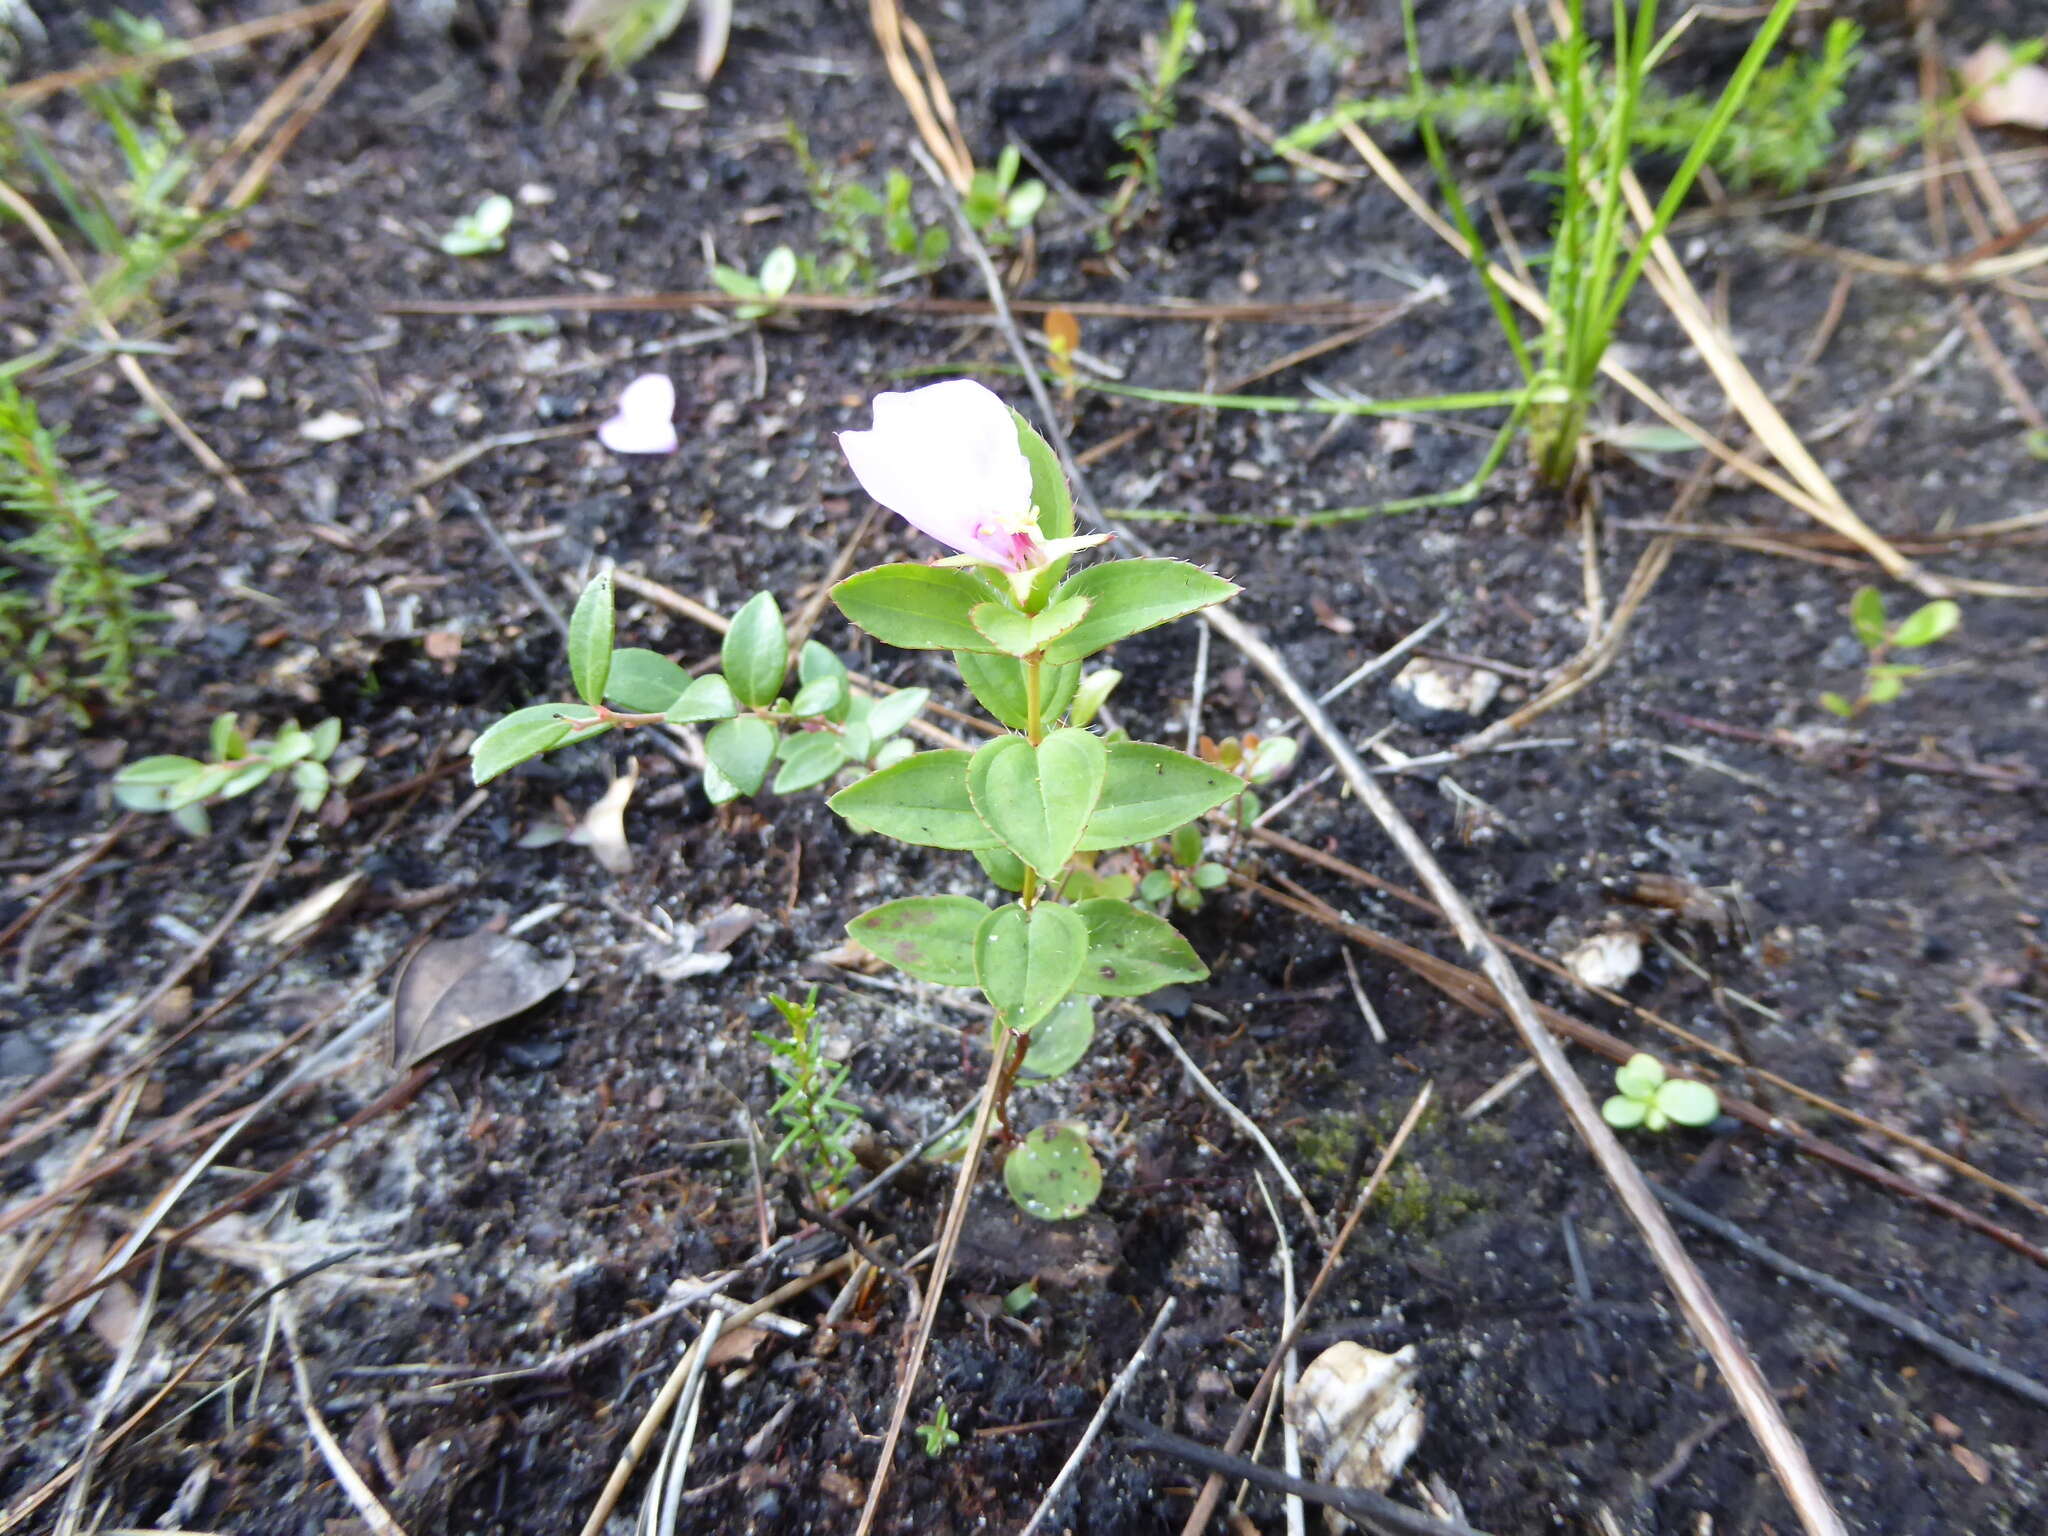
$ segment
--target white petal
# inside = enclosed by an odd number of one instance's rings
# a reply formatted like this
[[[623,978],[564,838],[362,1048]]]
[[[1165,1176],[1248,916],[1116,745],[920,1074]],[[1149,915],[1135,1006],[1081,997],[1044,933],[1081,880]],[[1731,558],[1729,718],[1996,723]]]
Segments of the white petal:
[[[679,442],[672,421],[677,396],[673,382],[663,374],[647,374],[634,379],[621,393],[618,410],[597,429],[600,441],[615,452],[634,454],[656,454],[674,452]]]
[[[950,380],[909,392],[887,392],[875,397],[873,430],[840,434],[841,444],[857,477],[869,494],[917,528],[951,548],[1004,562],[1005,541],[997,542],[979,532],[984,526],[1017,527],[1027,518],[1031,504],[1030,467],[1019,446],[1014,418],[998,396],[973,380]]]

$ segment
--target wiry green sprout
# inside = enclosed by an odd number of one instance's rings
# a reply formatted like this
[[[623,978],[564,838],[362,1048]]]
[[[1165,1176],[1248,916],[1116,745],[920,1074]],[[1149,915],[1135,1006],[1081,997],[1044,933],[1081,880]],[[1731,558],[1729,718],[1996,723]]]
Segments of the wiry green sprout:
[[[0,658],[13,678],[13,700],[21,706],[59,697],[82,718],[84,699],[96,694],[118,705],[132,697],[145,626],[158,616],[137,606],[135,592],[157,578],[125,570],[115,558],[133,536],[131,531],[99,515],[116,497],[103,483],[75,479],[58,450],[56,435],[41,423],[34,404],[11,383],[0,381],[0,522],[8,535],[0,545]]]

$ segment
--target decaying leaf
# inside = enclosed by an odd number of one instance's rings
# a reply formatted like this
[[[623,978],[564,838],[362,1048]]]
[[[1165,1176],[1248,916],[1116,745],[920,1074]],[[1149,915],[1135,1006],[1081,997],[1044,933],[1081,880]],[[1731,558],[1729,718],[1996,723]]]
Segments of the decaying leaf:
[[[1393,1481],[1419,1444],[1424,1429],[1424,1413],[1416,1388],[1417,1370],[1413,1345],[1390,1355],[1347,1341],[1330,1346],[1307,1367],[1287,1398],[1287,1413],[1300,1433],[1303,1449],[1318,1467],[1321,1480],[1345,1487],[1381,1492]]]
[[[587,846],[603,867],[612,875],[626,875],[633,866],[633,854],[626,837],[623,816],[639,780],[638,759],[630,759],[627,774],[614,780],[603,796],[592,807],[569,837],[570,841]]]
[[[1972,92],[1964,107],[1964,115],[1974,126],[2013,126],[2048,131],[2048,66],[2037,64],[2017,65],[2009,48],[1994,42],[1985,44],[1967,59],[1959,71],[1964,86]]]
[[[321,886],[258,928],[255,936],[274,945],[288,945],[345,910],[355,900],[367,883],[367,876],[359,869]]]
[[[386,1052],[392,1067],[406,1071],[445,1047],[528,1009],[560,990],[574,971],[574,956],[550,959],[530,944],[495,932],[477,932],[457,939],[433,941],[420,949],[400,975],[395,992]]]

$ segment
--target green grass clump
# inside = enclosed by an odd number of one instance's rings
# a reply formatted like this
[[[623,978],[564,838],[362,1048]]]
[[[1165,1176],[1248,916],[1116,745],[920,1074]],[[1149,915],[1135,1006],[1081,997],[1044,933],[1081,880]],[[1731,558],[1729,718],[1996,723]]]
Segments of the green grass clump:
[[[1759,71],[1744,101],[1713,144],[1707,164],[1736,191],[1767,184],[1789,194],[1803,188],[1830,164],[1837,135],[1833,117],[1843,101],[1843,86],[1859,55],[1861,29],[1839,18],[1831,23],[1818,53],[1789,57]],[[1346,102],[1288,134],[1280,143],[1290,149],[1312,149],[1337,136],[1345,123],[1416,125],[1429,118],[1452,139],[1491,125],[1516,138],[1540,124],[1544,108],[1535,82],[1525,67],[1510,81],[1455,79],[1441,85],[1415,80],[1400,94]],[[1647,81],[1634,107],[1633,152],[1683,156],[1710,128],[1720,94],[1674,93]],[[1594,75],[1594,112],[1603,117],[1614,111],[1618,75],[1610,68]],[[1548,62],[1553,76],[1564,76],[1570,61],[1561,45],[1553,45]]]
[[[137,606],[135,591],[155,578],[124,570],[116,558],[133,533],[100,515],[115,496],[104,484],[74,478],[59,453],[55,434],[41,424],[32,402],[10,383],[0,382],[0,663],[12,678],[14,703],[24,706],[59,697],[81,715],[85,698],[96,694],[117,705],[133,696],[135,666],[145,647],[142,630],[157,616]]]

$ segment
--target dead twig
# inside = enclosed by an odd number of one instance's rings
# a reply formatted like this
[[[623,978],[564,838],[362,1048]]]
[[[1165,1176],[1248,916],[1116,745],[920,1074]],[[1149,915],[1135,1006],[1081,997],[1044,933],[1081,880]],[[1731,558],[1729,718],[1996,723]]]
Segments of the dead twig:
[[[1062,1496],[1107,1422],[1149,1359],[1177,1306],[1177,1298],[1169,1296],[1158,1312],[1138,1348],[1115,1379],[1081,1437],[1018,1536],[1033,1536],[1044,1521],[1055,1513]]]
[[[1305,1215],[1311,1234],[1321,1235],[1322,1224],[1317,1212],[1277,1150],[1256,1123],[1231,1101],[1188,1054],[1157,1014],[1136,1004],[1126,1004],[1119,1010],[1127,1016],[1137,1017],[1173,1056],[1194,1085],[1261,1153]]]
[[[112,57],[34,78],[0,90],[0,111],[25,107],[63,91],[247,45],[267,37],[311,26],[346,15],[360,0],[325,0],[274,16],[259,18],[223,27],[188,40],[170,40],[163,49],[150,55]]]
[[[1285,1358],[1299,1340],[1307,1318],[1337,1268],[1347,1244],[1433,1096],[1432,1085],[1425,1083],[1382,1153],[1328,1249],[1297,1311],[1288,1317],[1256,1387],[1241,1408],[1223,1449],[1225,1455],[1234,1456],[1244,1447],[1253,1424],[1280,1375]],[[1182,1529],[1182,1536],[1202,1536],[1222,1490],[1225,1476],[1213,1470],[1205,1482]]]
[[[1337,299],[1255,303],[1166,300],[1154,302],[1019,298],[1009,303],[1014,312],[1044,315],[1061,309],[1077,317],[1208,324],[1217,322],[1350,326],[1380,321],[1409,301],[1365,302]],[[759,302],[713,289],[646,294],[594,294],[582,292],[476,300],[391,300],[379,306],[376,313],[400,316],[454,316],[664,312],[697,308],[731,308]],[[776,300],[778,308],[789,311],[925,317],[993,317],[995,311],[987,301],[914,295],[892,298],[847,295],[791,293]]]

